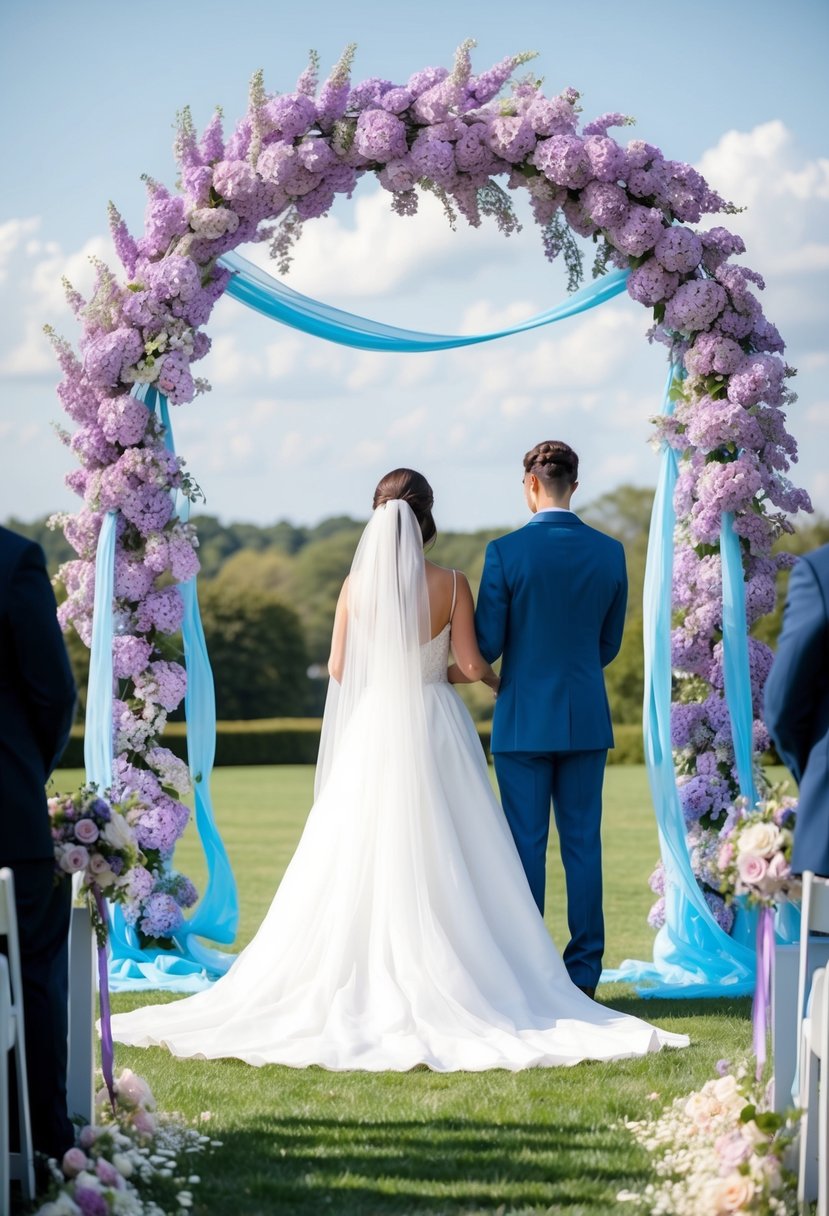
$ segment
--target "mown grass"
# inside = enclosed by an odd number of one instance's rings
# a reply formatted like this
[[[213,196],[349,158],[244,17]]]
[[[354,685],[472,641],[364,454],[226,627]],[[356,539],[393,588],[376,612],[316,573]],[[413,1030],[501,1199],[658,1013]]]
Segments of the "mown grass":
[[[624,1117],[641,1118],[679,1094],[703,1084],[718,1058],[746,1054],[750,1041],[748,1000],[677,1001],[641,1000],[619,984],[599,991],[606,1003],[691,1036],[692,1047],[639,1059],[561,1069],[439,1075],[420,1069],[407,1074],[330,1073],[321,1069],[251,1068],[237,1061],[175,1061],[165,1051],[116,1047],[116,1063],[146,1075],[162,1108],[194,1116],[211,1111],[208,1127],[224,1144],[199,1166],[203,1184],[196,1188],[196,1210],[214,1216],[331,1213],[344,1216],[471,1216],[486,1213],[504,1216],[591,1216],[627,1210],[614,1199],[619,1189],[643,1186],[648,1176],[648,1159],[619,1124]],[[310,804],[313,774],[308,768],[219,769],[213,778],[217,817],[240,885],[240,946],[253,935],[298,839]],[[604,830],[608,966],[628,957],[649,957],[652,936],[644,921],[651,898],[645,881],[656,856],[656,836],[644,769],[618,766],[607,771]],[[558,942],[565,942],[561,874],[552,844],[547,921]],[[189,832],[179,847],[176,864],[198,882],[204,877],[197,839]],[[113,999],[116,1010],[178,998],[156,994],[122,994]],[[71,788],[81,775],[62,773],[61,788]]]

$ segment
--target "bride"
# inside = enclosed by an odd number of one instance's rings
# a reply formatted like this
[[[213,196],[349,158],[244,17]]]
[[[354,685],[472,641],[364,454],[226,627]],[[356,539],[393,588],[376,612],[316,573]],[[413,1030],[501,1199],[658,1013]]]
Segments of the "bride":
[[[373,517],[362,535],[336,610],[328,691],[313,805],[299,845],[259,931],[225,976],[209,989],[172,1004],[145,1007],[112,1018],[114,1039],[137,1046],[162,1045],[181,1057],[235,1057],[251,1064],[318,1065],[337,1070],[407,1070],[422,1064],[438,1071],[528,1068],[625,1057],[689,1043],[686,1036],[671,1034],[597,1004],[572,984],[531,895],[509,828],[492,790],[477,732],[451,682],[497,679],[476,646],[471,592],[464,576],[424,560],[423,546],[435,537],[431,490],[423,475],[402,468],[385,476],[375,492]]]

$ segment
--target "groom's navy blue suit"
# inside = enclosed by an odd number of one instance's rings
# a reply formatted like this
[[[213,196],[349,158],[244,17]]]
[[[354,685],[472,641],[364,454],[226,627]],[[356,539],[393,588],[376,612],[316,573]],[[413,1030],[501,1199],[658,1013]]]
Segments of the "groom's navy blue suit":
[[[568,924],[571,937],[563,958],[573,983],[594,987],[599,980],[604,943],[600,826],[602,785],[607,749],[614,745],[603,671],[620,650],[628,592],[624,550],[618,541],[590,527],[570,511],[540,511],[522,529],[491,542],[487,548],[475,617],[480,651],[490,663],[502,655],[501,684],[495,708],[491,744],[503,806],[535,900],[543,913],[546,851],[552,802],[566,879]]]
[[[71,906],[70,880],[55,881],[54,854],[44,787],[68,739],[75,701],[75,685],[56,614],[56,605],[40,546],[0,526],[0,866],[10,866],[14,875],[22,971],[24,1015],[32,1131],[35,1150],[60,1158],[75,1139],[66,1108],[68,937]],[[16,1122],[16,1103],[9,1104]]]
[[[765,719],[779,754],[799,784],[799,803],[793,844],[792,867],[797,874],[807,869],[829,877],[829,544],[800,559],[792,570],[778,650],[765,688]]]

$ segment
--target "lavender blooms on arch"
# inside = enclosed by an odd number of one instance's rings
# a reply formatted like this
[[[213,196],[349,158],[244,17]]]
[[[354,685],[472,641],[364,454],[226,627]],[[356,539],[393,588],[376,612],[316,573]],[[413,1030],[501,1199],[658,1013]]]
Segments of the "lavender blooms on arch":
[[[291,93],[269,94],[260,72],[252,80],[247,112],[226,139],[218,113],[199,137],[187,109],[179,117],[175,149],[181,179],[177,193],[148,178],[144,234],[133,238],[114,206],[109,221],[123,275],[101,264],[88,302],[67,284],[68,300],[83,326],[78,351],[52,334],[63,377],[57,392],[76,429],[63,437],[80,462],[67,481],[84,502],[79,513],[57,519],[78,556],[59,572],[67,593],[59,615],[89,645],[94,591],[94,556],[103,512],[118,511],[115,670],[118,682],[114,729],[117,774],[126,789],[140,787],[153,808],[144,832],[164,858],[170,855],[188,817],[181,802],[186,774],[159,742],[168,716],[185,694],[186,672],[168,653],[183,616],[176,585],[198,572],[197,533],[173,515],[171,491],[193,492],[181,462],[167,450],[159,419],[138,399],[141,386],[153,386],[174,405],[186,404],[210,387],[195,373],[211,342],[204,329],[230,275],[216,263],[220,255],[247,242],[268,241],[279,269],[285,270],[304,223],[327,213],[338,195],[350,196],[359,178],[372,173],[401,217],[413,214],[424,189],[439,196],[452,223],[459,213],[474,227],[491,215],[507,236],[519,227],[509,193],[525,189],[546,257],[564,256],[572,286],[579,280],[582,254],[573,232],[596,243],[596,274],[610,265],[629,268],[628,292],[654,314],[652,335],[686,368],[673,417],[657,420],[657,436],[680,453],[673,660],[680,677],[673,732],[682,800],[694,855],[706,855],[704,833],[715,829],[737,792],[718,648],[722,614],[718,546],[721,513],[733,512],[744,551],[750,624],[771,607],[778,559],[770,551],[788,513],[811,508],[806,495],[785,478],[797,449],[785,426],[785,407],[790,401],[782,339],[757,300],[762,278],[733,259],[745,252],[741,238],[723,227],[696,228],[703,216],[735,211],[692,169],[639,138],[621,144],[608,133],[630,121],[613,112],[580,126],[579,94],[573,88],[548,98],[531,76],[508,83],[530,54],[512,55],[479,76],[472,72],[469,41],[458,50],[453,68],[426,68],[402,83],[376,78],[351,86],[352,46],[320,87],[315,55]],[[769,658],[765,647],[751,643],[758,751],[766,742],[759,718],[759,698]],[[158,873],[146,896],[160,906],[176,896]]]

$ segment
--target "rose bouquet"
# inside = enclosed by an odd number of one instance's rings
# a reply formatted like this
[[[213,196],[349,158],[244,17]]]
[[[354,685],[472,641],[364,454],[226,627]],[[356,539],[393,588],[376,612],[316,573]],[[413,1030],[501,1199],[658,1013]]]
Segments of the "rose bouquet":
[[[791,852],[797,800],[776,790],[749,810],[746,798],[738,799],[720,834],[721,841],[717,861],[722,878],[721,889],[727,901],[743,895],[749,904],[770,908],[782,900],[799,897],[800,883],[791,875]]]
[[[197,1129],[188,1127],[177,1116],[158,1116],[155,1101],[145,1080],[125,1068],[114,1081],[115,1110],[109,1108],[106,1090],[100,1091],[95,1123],[80,1128],[77,1145],[68,1150],[60,1163],[51,1161],[52,1180],[47,1199],[37,1211],[36,1216],[107,1216],[111,1213],[129,1213],[133,1216],[162,1216],[189,1212],[193,1203],[192,1187],[199,1182],[191,1158],[220,1143]]]
[[[105,945],[107,933],[106,920],[101,916],[97,896],[103,893],[111,901],[128,907],[136,902],[136,893],[132,878],[133,871],[145,861],[128,818],[134,807],[134,797],[119,803],[101,795],[94,785],[87,785],[74,795],[50,797],[48,803],[58,876],[79,874],[87,897],[99,945]]]
[[[784,1216],[797,1210],[795,1177],[784,1168],[784,1156],[794,1137],[796,1116],[793,1111],[783,1115],[769,1109],[765,1089],[751,1080],[748,1065],[741,1065],[732,1074],[724,1060],[717,1068],[721,1075],[706,1082],[701,1090],[676,1099],[658,1118],[638,1122],[626,1121],[625,1126],[653,1158],[657,1181],[648,1184],[642,1192],[622,1191],[616,1198],[661,1216],[723,1216],[734,1213],[761,1213],[765,1216]]]

